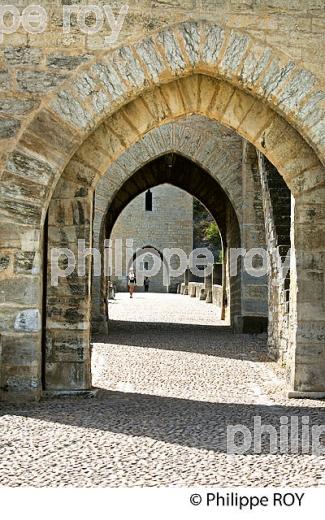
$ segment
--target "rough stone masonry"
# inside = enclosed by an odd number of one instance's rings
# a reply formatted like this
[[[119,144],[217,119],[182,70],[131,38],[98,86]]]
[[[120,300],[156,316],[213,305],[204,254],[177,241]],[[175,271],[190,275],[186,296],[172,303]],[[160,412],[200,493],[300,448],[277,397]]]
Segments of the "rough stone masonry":
[[[170,2],[142,0],[130,3],[115,44],[107,44],[108,24],[90,35],[81,30],[79,16],[71,15],[71,32],[64,32],[63,8],[68,2],[39,2],[47,14],[47,24],[42,32],[27,31],[22,24],[16,30],[2,36],[0,62],[0,378],[1,400],[39,399],[45,390],[82,392],[91,389],[90,326],[94,312],[101,317],[101,283],[93,279],[91,258],[81,279],[74,272],[55,287],[50,287],[49,256],[52,247],[64,247],[75,253],[79,239],[102,246],[124,201],[165,179],[164,156],[176,155],[178,168],[171,172],[173,183],[205,202],[221,228],[225,245],[223,303],[228,306],[233,331],[248,331],[268,313],[270,353],[286,365],[288,393],[292,396],[325,396],[325,176],[324,55],[325,9],[323,0],[260,0],[186,0]],[[272,268],[267,279],[257,281],[246,274],[241,263],[237,277],[230,278],[229,252],[232,247],[259,247],[264,244],[270,256]],[[242,156],[237,166],[226,158],[232,155],[233,135],[240,140]],[[283,279],[277,266],[290,248],[290,274]],[[97,211],[101,185],[107,203],[101,218]],[[20,14],[29,2],[23,1],[16,5]],[[115,17],[124,3],[114,1]],[[220,137],[220,128],[231,132]],[[75,7],[86,5],[83,0],[75,3]],[[94,13],[87,22],[95,23]]]

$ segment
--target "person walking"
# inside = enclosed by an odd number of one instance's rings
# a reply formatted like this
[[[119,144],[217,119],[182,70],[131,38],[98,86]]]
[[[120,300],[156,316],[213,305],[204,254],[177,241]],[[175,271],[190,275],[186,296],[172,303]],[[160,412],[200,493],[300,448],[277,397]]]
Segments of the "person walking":
[[[136,288],[136,276],[133,268],[131,268],[128,275],[128,288],[129,290],[130,298],[133,298],[133,294]]]
[[[149,291],[149,287],[150,281],[148,276],[146,276],[144,280],[144,288],[146,293],[150,292]]]

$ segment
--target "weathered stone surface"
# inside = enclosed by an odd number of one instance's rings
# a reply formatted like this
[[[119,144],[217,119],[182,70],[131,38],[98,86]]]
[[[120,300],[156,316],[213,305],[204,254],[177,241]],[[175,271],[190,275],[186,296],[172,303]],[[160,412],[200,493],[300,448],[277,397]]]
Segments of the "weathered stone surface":
[[[161,32],[158,36],[157,40],[163,48],[165,52],[166,58],[172,71],[176,73],[184,70],[186,65],[179,46],[176,41],[175,37],[171,31],[166,30],[166,31]]]
[[[324,204],[323,171],[315,160],[315,151],[324,163],[325,156],[324,87],[324,14],[319,0],[311,0],[310,5],[302,7],[296,0],[288,6],[274,2],[246,6],[238,0],[199,3],[193,0],[157,2],[143,13],[144,0],[131,4],[116,46],[111,50],[104,45],[105,30],[93,36],[77,34],[75,17],[70,35],[62,34],[62,17],[58,16],[59,3],[50,3],[49,30],[41,34],[26,34],[22,31],[6,35],[0,66],[1,112],[0,135],[6,141],[1,162],[5,165],[8,151],[7,171],[0,172],[1,184],[0,206],[1,218],[0,246],[4,256],[10,254],[9,266],[1,272],[1,279],[11,278],[16,269],[30,277],[31,259],[18,258],[15,254],[26,246],[23,228],[33,224],[36,231],[42,228],[49,201],[58,182],[53,199],[58,206],[57,222],[50,232],[58,241],[74,247],[77,233],[90,234],[91,191],[108,168],[111,176],[101,197],[102,213],[106,200],[111,201],[120,182],[124,182],[141,158],[147,162],[156,154],[163,153],[167,142],[172,149],[193,157],[211,173],[217,164],[220,170],[218,179],[240,216],[245,215],[240,238],[232,231],[237,246],[245,239],[252,245],[262,240],[262,228],[254,224],[254,213],[259,215],[256,201],[260,192],[256,187],[249,194],[245,207],[236,208],[242,198],[241,167],[236,171],[237,158],[228,136],[224,136],[223,146],[214,148],[205,131],[206,121],[197,139],[193,139],[191,125],[184,131],[175,131],[169,142],[168,131],[161,129],[159,145],[148,138],[146,144],[130,151],[131,146],[156,127],[189,114],[199,113],[235,129],[269,157],[286,180],[296,199],[304,200],[309,209],[297,203],[292,230],[298,251],[309,251],[317,264],[308,270],[297,261],[297,272],[290,277],[292,301],[297,307],[288,318],[288,289],[281,290],[272,317],[284,316],[283,329],[277,328],[279,343],[284,341],[284,327],[288,327],[293,348],[296,343],[294,332],[302,316],[314,316],[324,312],[321,302],[324,264],[316,255],[322,253],[324,220],[321,208]],[[302,367],[300,353],[299,365],[292,384],[319,388],[320,369]],[[13,369],[5,375],[12,387],[33,388],[35,373],[19,373]],[[274,214],[269,243],[274,247],[276,227],[281,248],[286,237],[285,228],[289,221],[286,216]],[[100,114],[112,111],[113,103],[122,107],[124,94],[129,104],[105,123],[106,132],[95,128]],[[34,238],[31,248],[41,259],[40,238]],[[257,283],[247,287],[251,301],[257,296]],[[81,142],[81,147],[59,181],[60,174]],[[75,280],[70,281],[70,288],[76,299],[80,294]],[[70,299],[64,310],[71,309],[71,319],[78,308]],[[313,351],[313,338],[306,338],[305,351]],[[64,79],[69,79],[58,96],[53,92]],[[227,140],[230,152],[219,155]],[[100,228],[97,220],[94,236],[98,240]],[[5,318],[10,330],[14,329],[12,319]],[[236,294],[240,294],[240,283],[236,279]],[[35,114],[43,102],[42,116]],[[92,65],[84,63],[85,58],[95,61]],[[191,72],[212,76],[190,76]],[[152,90],[151,82],[156,82],[159,88]],[[90,128],[95,131],[89,139],[87,133]],[[282,211],[283,201],[276,206]],[[89,196],[86,204],[80,203]]]
[[[8,47],[4,49],[4,56],[6,61],[8,65],[15,66],[19,66],[26,65],[28,66],[39,65],[42,58],[42,49],[33,47]]]
[[[284,65],[279,64],[279,62],[273,59],[267,70],[263,78],[262,83],[263,88],[266,95],[272,95],[273,91],[278,88],[281,83],[285,81],[290,74],[294,67],[294,62],[289,62],[288,64]]]
[[[2,248],[6,249],[7,248],[21,248],[21,226],[18,225],[17,222],[13,223],[5,222],[0,222],[0,235],[2,240],[1,242]],[[28,230],[27,226],[25,229]]]
[[[206,39],[203,50],[203,58],[207,63],[211,64],[215,64],[219,57],[220,52],[224,41],[224,31],[222,27],[212,25],[207,28],[207,32]]]
[[[255,101],[253,97],[242,92],[236,91],[229,102],[224,113],[223,119],[226,124],[231,123],[235,128],[239,128],[238,127],[252,107]]]
[[[9,199],[0,200],[0,210],[2,210],[4,215],[9,217],[9,222],[13,220],[15,214],[15,222],[21,224],[28,224],[37,225],[41,214],[41,208],[38,204],[34,204],[27,202],[22,202],[13,198],[12,199],[8,198]]]
[[[0,280],[0,304],[9,304],[7,303],[19,304],[28,306],[37,305],[38,301],[38,297],[39,281],[34,277],[27,278],[23,277],[18,277],[14,279],[9,278],[9,279]]]
[[[22,200],[31,202],[35,202],[36,200],[43,199],[46,193],[46,190],[44,186],[37,183],[33,182],[28,179],[22,178],[20,183],[21,184],[17,185],[15,175],[5,172],[2,178],[2,184],[0,190],[1,195],[5,198],[12,199]]]
[[[126,88],[122,81],[119,78],[116,72],[112,63],[111,62],[106,65],[102,63],[94,65],[92,69],[95,75],[98,76],[101,81],[106,87],[113,100],[117,99],[119,97],[124,94]]]
[[[15,366],[37,366],[40,360],[40,356],[37,339],[34,335],[24,336],[23,338],[16,335],[10,336],[5,335],[2,339],[2,350],[1,359],[3,364]]]
[[[16,133],[20,127],[21,123],[20,121],[12,119],[0,119],[0,139],[5,139],[13,137]]]
[[[224,71],[232,73],[239,65],[248,46],[249,41],[247,36],[242,34],[233,32],[230,36],[230,40],[228,44],[223,57],[221,61],[220,66]]]
[[[5,90],[10,88],[10,78],[8,70],[0,70],[0,90]]]
[[[29,396],[27,400],[38,400],[40,396],[41,386],[38,368],[31,366],[16,366],[15,369],[16,375],[10,375],[10,372],[3,377],[1,389],[2,391],[2,397],[6,398],[6,395],[12,396],[15,401],[17,398],[21,400],[26,400],[24,396]]]
[[[17,80],[18,90],[20,91],[32,93],[40,93],[49,91],[53,89],[61,83],[66,77],[64,74],[56,74],[48,72],[38,71],[18,71],[17,76]]]
[[[190,62],[192,66],[199,62],[200,55],[199,50],[200,52],[200,36],[198,26],[198,24],[194,22],[185,23],[180,27],[180,31],[184,39],[185,46]]]
[[[52,107],[56,113],[73,125],[82,128],[86,127],[90,120],[91,116],[86,110],[69,92],[65,91],[61,91],[58,95],[57,100],[52,103]]]
[[[35,101],[27,99],[11,98],[0,98],[0,114],[11,115],[23,115],[31,111],[36,105]]]
[[[70,331],[60,334],[57,339],[55,334],[49,334],[47,338],[46,351],[47,360],[49,363],[72,362],[81,362],[89,360],[90,352],[89,346],[85,348],[85,341],[84,332],[80,335],[75,330],[72,334]]]
[[[20,151],[16,151],[8,158],[7,165],[7,170],[15,175],[19,176],[38,182],[38,183],[46,185],[51,177],[53,171],[50,165],[36,157],[28,155],[24,152]]]
[[[134,87],[141,87],[144,83],[145,78],[144,73],[138,61],[133,54],[130,47],[122,47],[116,54],[113,59],[120,73],[120,75]]]
[[[109,108],[109,99],[107,95],[103,92],[102,91],[95,93],[93,97],[93,106],[96,113],[99,113]]]
[[[35,256],[35,252],[20,252],[15,254],[14,263],[14,269],[16,273],[31,274],[32,274],[34,265]]]
[[[52,148],[59,151],[61,156],[65,150],[65,153],[71,153],[75,145],[78,138],[72,129],[68,127],[62,121],[58,121],[54,114],[47,110],[41,110],[29,126],[29,131],[38,138],[49,142]]]
[[[85,390],[90,389],[91,385],[89,374],[90,374],[89,367],[89,363],[77,362],[61,362],[57,363],[47,363],[48,383],[48,389],[53,390],[67,388],[81,390],[79,389]]]
[[[148,38],[136,46],[136,49],[140,57],[144,63],[149,73],[153,80],[157,80],[159,76],[163,69],[163,65],[161,56],[158,53],[152,38]]]
[[[10,261],[10,256],[8,255],[0,254],[0,272],[4,271],[9,267]]]
[[[306,99],[302,107],[298,109],[299,116],[305,121],[308,126],[313,126],[320,121],[324,119],[325,115],[324,111],[322,109],[322,103],[325,99],[325,92],[320,91],[315,93]]]
[[[87,54],[76,56],[56,53],[54,54],[50,54],[47,59],[49,68],[51,68],[72,70],[76,68],[80,65],[88,61],[92,56]]]
[[[255,84],[262,74],[271,58],[272,52],[270,48],[266,48],[266,49],[262,46],[255,45],[254,47],[250,49],[245,57],[240,74],[244,81],[252,85]]]
[[[27,309],[18,313],[15,319],[14,330],[18,332],[38,332],[41,327],[41,322],[40,315],[38,309]]]
[[[311,132],[313,139],[313,141],[319,145],[324,145],[325,138],[324,136],[325,126],[324,119],[322,119],[322,120],[316,123],[312,129]],[[322,117],[324,117],[325,113],[325,112],[322,112]]]
[[[79,78],[76,82],[75,84],[75,88],[80,96],[83,98],[89,96],[95,92],[96,92],[97,86],[95,81],[91,78],[89,74],[86,73],[80,77]]]
[[[299,70],[294,76],[285,86],[282,90],[282,92],[279,96],[279,105],[281,108],[284,107],[288,110],[296,110],[300,105],[304,98],[310,97],[310,92],[315,82],[315,76],[309,72],[304,70]]]

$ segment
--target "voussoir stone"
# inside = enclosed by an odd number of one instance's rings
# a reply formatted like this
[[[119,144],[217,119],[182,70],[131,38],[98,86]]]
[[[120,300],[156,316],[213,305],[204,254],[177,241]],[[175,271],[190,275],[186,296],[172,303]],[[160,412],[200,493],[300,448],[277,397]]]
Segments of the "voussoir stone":
[[[6,139],[15,136],[21,125],[21,122],[17,120],[13,119],[0,119],[0,139]]]

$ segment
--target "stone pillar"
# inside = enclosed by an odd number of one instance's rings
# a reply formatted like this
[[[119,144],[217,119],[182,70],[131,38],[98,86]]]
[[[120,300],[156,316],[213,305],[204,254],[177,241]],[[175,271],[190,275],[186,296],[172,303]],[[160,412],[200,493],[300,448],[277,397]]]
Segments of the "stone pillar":
[[[114,299],[115,297],[115,290],[114,285],[109,279],[107,283],[108,286],[107,291],[108,299]]]
[[[191,273],[189,268],[188,267],[185,271],[184,276],[184,286],[183,293],[184,295],[188,295],[189,293],[189,287],[188,289],[189,282],[191,279]]]
[[[286,256],[290,255],[291,243],[290,237],[291,209],[291,192],[276,168],[258,151],[260,177],[263,191],[263,202],[267,247],[269,262],[268,291],[268,313],[269,317],[268,328],[268,345],[270,354],[276,359],[280,359],[283,364],[287,355],[289,322],[290,270],[286,273],[283,267],[287,260]]]
[[[294,225],[292,229],[292,250],[290,271],[291,275],[290,320],[290,338],[288,366],[290,370],[288,379],[290,390],[289,397],[325,397],[325,295],[324,291],[325,269],[325,247],[324,232],[319,231],[325,229],[324,205],[322,197],[325,190],[319,189],[319,193],[314,189],[298,197],[293,202],[293,209]]]
[[[213,269],[213,265],[212,267],[211,265],[212,271],[209,275],[206,275],[204,283],[204,286],[206,294],[206,299],[205,297],[206,303],[212,303],[212,287]]]
[[[110,244],[108,240],[104,242],[105,234],[105,216],[104,209],[100,206],[98,207],[98,201],[94,212],[93,227],[93,247],[97,249],[101,252],[102,265],[101,266],[101,275],[99,276],[92,272],[92,297],[91,320],[91,330],[92,334],[107,334],[108,330],[107,295],[108,297],[107,284],[107,277],[109,274],[109,265],[105,265],[105,262],[109,263],[109,254]]]
[[[84,240],[86,249],[91,247],[92,227],[92,208],[93,196],[86,190],[80,190],[76,193],[84,194],[84,197],[64,198],[65,193],[58,190],[53,197],[49,209],[49,229],[48,234],[49,270],[47,293],[46,344],[45,385],[47,391],[73,391],[88,390],[91,386],[90,347],[90,321],[92,260],[91,255],[87,255],[84,262],[80,260],[78,249],[78,240]],[[65,278],[60,278],[56,287],[51,280],[51,274],[53,270],[50,265],[51,252],[55,248],[67,248],[75,256],[76,262],[75,270]],[[66,267],[66,260],[61,262],[61,268]],[[84,274],[81,270],[84,264]]]
[[[211,271],[211,273],[205,276],[204,281],[204,287],[207,291],[208,290],[212,288],[212,277],[213,273]]]
[[[92,294],[93,299],[92,304],[91,327],[91,334],[107,334],[108,330],[108,304],[107,300],[111,297],[112,290],[109,284],[112,283],[103,275],[101,278],[93,277]]]
[[[263,206],[263,202],[264,194],[258,197],[255,195],[263,193],[260,177],[257,154],[255,147],[243,139],[242,180],[243,178],[242,190],[243,210],[241,236],[241,246],[247,253],[252,249],[260,249],[266,252],[265,228]],[[268,281],[267,274],[262,277],[256,277],[249,274],[244,270],[244,262],[241,260],[241,307],[240,314],[236,316],[234,326],[236,332],[251,333],[266,332],[268,320]],[[257,263],[254,267],[258,267]]]
[[[103,298],[104,296],[102,287],[103,283],[103,278],[93,277],[92,286],[92,292],[93,298],[92,305],[91,326],[91,330],[93,334],[99,333],[103,333],[107,332],[107,327],[106,320],[104,312],[104,305]]]
[[[108,324],[107,299],[111,297],[111,291],[110,284],[113,285],[102,269],[102,273],[100,277],[93,274],[92,279],[92,302],[91,325],[91,330],[92,334],[106,334],[108,331]],[[101,258],[103,259],[104,256],[102,250],[101,248]]]
[[[221,263],[216,263],[214,264],[213,265],[212,280],[212,284],[215,285],[222,285],[223,283],[223,264]]]
[[[194,282],[189,282],[188,287],[188,294],[189,296],[194,298],[195,296],[196,298],[196,283]]]
[[[206,300],[207,293],[205,288],[199,285],[197,289],[197,297],[201,300]]]
[[[6,222],[0,224],[1,247],[0,252],[0,329],[1,340],[0,363],[0,400],[34,400],[40,398],[42,389],[42,352],[41,348],[42,336],[42,250],[41,246],[42,236],[35,222],[39,220],[38,208],[33,208],[33,215],[31,204],[25,211],[21,218],[23,224]]]

